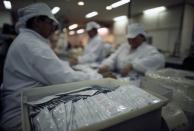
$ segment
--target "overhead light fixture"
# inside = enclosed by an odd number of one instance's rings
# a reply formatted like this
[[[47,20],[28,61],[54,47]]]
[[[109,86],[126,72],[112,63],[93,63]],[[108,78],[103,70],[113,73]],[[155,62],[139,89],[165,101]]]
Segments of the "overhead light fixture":
[[[121,0],[119,1],[114,3],[110,5],[112,8],[116,8],[125,4],[129,3],[131,1],[129,0]]]
[[[110,6],[106,6],[106,10],[112,10],[112,7]]]
[[[84,6],[85,3],[83,1],[79,1],[77,4],[80,6]]]
[[[156,14],[167,9],[165,8],[167,7],[161,6],[159,7],[158,7],[150,9],[143,11],[143,13],[147,15],[151,15]]]
[[[79,29],[78,31],[77,29],[77,34],[81,34],[84,33],[84,29]]]
[[[59,12],[60,8],[59,7],[55,7],[51,10],[52,14],[55,14]]]
[[[11,9],[12,7],[11,2],[6,0],[3,1],[3,2],[6,9]]]
[[[73,24],[68,27],[70,29],[68,30],[72,30],[78,27],[78,24]]]
[[[98,15],[98,12],[94,11],[93,12],[86,14],[85,18],[90,18],[95,16]]]
[[[115,21],[120,21],[128,19],[127,18],[127,16],[119,16],[112,19]]]
[[[71,31],[70,30],[69,35],[74,35],[75,33],[75,31]]]

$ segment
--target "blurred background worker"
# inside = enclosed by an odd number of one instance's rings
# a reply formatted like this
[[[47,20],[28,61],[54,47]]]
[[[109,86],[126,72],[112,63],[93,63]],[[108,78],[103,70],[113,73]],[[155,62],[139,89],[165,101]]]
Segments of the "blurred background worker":
[[[150,45],[146,42],[146,34],[142,25],[137,23],[135,23],[128,26],[128,31],[127,38],[128,42],[122,44],[117,51],[108,58],[102,62],[102,64],[100,68],[99,69],[99,73],[103,73],[108,72],[111,70],[117,70],[122,76],[126,76],[132,71],[133,71],[141,73],[146,73],[147,71],[156,70],[163,67],[165,63],[164,56],[158,52],[156,48]]]
[[[3,129],[7,131],[14,131],[21,130],[21,120],[20,97],[20,91],[25,88],[34,87],[40,87],[55,84],[70,82],[89,79],[89,75],[85,73],[80,72],[76,72],[69,66],[68,62],[61,61],[55,54],[49,46],[48,38],[54,32],[58,25],[57,21],[51,12],[49,7],[43,3],[37,3],[23,8],[18,11],[20,17],[19,20],[20,25],[24,25],[16,27],[23,27],[17,31],[21,32],[20,33],[13,42],[10,47],[7,56],[4,69],[3,88],[2,90],[3,94],[3,98],[1,98],[2,108],[0,124]]]
[[[89,22],[88,22],[86,26],[86,30],[88,34],[89,38],[88,42],[85,48],[84,52],[82,56],[78,57],[78,59],[71,59],[70,61],[71,65],[78,64],[78,63],[81,64],[88,63],[99,62],[103,60],[105,56],[103,52],[105,48],[105,44],[102,40],[100,36],[98,34],[98,28],[100,28],[100,25],[93,21]]]

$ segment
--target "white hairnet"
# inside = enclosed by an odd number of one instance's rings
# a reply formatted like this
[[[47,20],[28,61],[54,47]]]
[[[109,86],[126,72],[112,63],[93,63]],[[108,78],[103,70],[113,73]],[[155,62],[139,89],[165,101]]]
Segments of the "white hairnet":
[[[89,22],[86,24],[86,31],[89,31],[93,29],[93,28],[97,29],[100,28],[100,25],[93,21]]]
[[[130,25],[129,24],[128,29],[127,38],[135,38],[136,36],[141,34],[142,35],[146,37],[146,35],[143,25],[142,25],[138,23],[135,23]]]
[[[19,20],[18,22],[20,23],[24,23],[22,24],[25,25],[27,21],[28,20],[33,17],[35,16],[39,16],[42,15],[47,16],[51,19],[55,21],[56,25],[58,25],[59,24],[55,17],[54,16],[51,12],[51,10],[47,4],[43,3],[36,3],[25,7],[18,10]]]

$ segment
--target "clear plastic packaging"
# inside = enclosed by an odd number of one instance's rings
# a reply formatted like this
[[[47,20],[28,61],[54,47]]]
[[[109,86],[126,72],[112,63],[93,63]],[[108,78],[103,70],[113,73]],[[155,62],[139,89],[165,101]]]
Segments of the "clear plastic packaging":
[[[72,101],[70,101],[66,103],[65,106],[66,112],[67,116],[66,114],[67,118],[66,117],[67,120],[67,130],[71,130],[72,128],[72,124],[73,122],[72,117],[73,109],[73,105]]]
[[[35,127],[37,131],[58,131],[57,127],[52,117],[52,116],[47,108],[45,108],[40,111],[40,112],[33,120],[35,124]]]
[[[158,93],[162,95],[167,97],[181,107],[184,111],[194,114],[194,73],[186,71],[167,68],[168,69],[163,69],[155,72],[151,72],[147,73],[141,84],[142,87],[145,88],[149,89]],[[155,88],[159,88],[161,90],[159,91],[155,90]]]
[[[52,115],[55,122],[59,130],[60,131],[67,131],[67,114],[66,109],[64,103],[62,103],[56,107],[52,110]]]
[[[152,95],[133,85],[127,85],[123,86],[118,87],[120,88],[115,88],[110,93],[109,91],[105,93],[104,93],[100,91],[106,89],[103,86],[101,90],[99,89],[100,94],[96,94],[92,96],[88,95],[87,97],[82,97],[79,95],[84,93],[76,93],[72,96],[73,94],[69,95],[69,96],[77,98],[75,99],[65,103],[62,102],[54,108],[52,110],[52,116],[49,112],[47,108],[43,109],[35,119],[38,121],[38,125],[41,125],[40,129],[47,129],[50,131],[49,129],[55,129],[61,131],[68,131],[77,129],[81,127],[86,126],[109,119],[122,113],[146,107],[150,104],[154,104],[155,103],[160,102],[160,99]],[[45,123],[41,122],[45,119],[47,119]],[[77,99],[78,96],[81,99]],[[44,126],[49,126],[47,127]]]

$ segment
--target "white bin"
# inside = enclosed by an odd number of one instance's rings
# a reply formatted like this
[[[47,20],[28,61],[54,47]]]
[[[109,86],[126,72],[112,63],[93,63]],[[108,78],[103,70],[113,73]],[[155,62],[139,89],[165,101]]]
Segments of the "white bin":
[[[161,107],[167,103],[167,99],[163,97],[153,93],[151,94],[155,96],[161,100],[160,102],[151,104],[143,108],[126,112],[106,120],[101,121],[78,129],[77,130],[85,131],[88,130],[88,131],[95,130],[133,130],[137,131],[152,130],[160,130],[161,124]],[[112,87],[129,84],[125,83],[118,80],[108,79],[101,79],[99,80],[78,82],[66,84],[56,85],[44,87],[27,89],[22,92],[22,130],[25,131],[29,131],[31,130],[30,125],[27,104],[24,103],[26,103],[35,100],[37,100],[43,97],[56,94],[63,92],[69,92],[77,90],[83,89],[82,87],[90,86],[95,85],[106,87]]]

